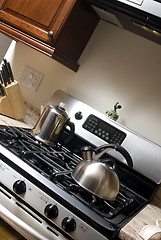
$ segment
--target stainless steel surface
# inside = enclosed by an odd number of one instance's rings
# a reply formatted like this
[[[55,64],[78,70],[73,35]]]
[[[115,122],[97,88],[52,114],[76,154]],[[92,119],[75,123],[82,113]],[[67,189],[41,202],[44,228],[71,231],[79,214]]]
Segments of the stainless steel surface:
[[[30,240],[49,240],[49,238],[47,238],[42,235],[37,231],[30,226],[25,223],[25,222],[21,220],[9,211],[1,204],[0,205],[0,215],[2,218],[4,220],[11,226],[26,238]],[[56,237],[55,240],[57,239]]]
[[[0,197],[1,201],[0,208],[0,217],[16,230],[18,232],[28,240],[68,240],[64,236],[55,229],[53,229],[53,234],[49,229],[48,231],[47,226],[45,222],[31,211],[31,210],[26,208],[22,203],[20,203],[6,192],[6,196],[5,194],[5,190],[1,188],[0,188],[3,192],[0,191]],[[11,198],[11,199],[7,197],[8,196],[12,197]],[[34,220],[37,219],[37,221]]]
[[[47,103],[47,105],[52,104],[59,104],[62,100],[66,105],[66,110],[67,110],[71,120],[75,125],[75,133],[83,138],[88,140],[92,144],[96,146],[100,146],[109,142],[103,140],[97,136],[83,128],[82,127],[88,116],[92,114],[96,116],[112,126],[116,127],[119,130],[123,131],[126,135],[126,137],[121,145],[123,147],[129,152],[132,158],[133,162],[133,169],[134,169],[143,175],[147,177],[153,181],[159,184],[161,180],[161,146],[158,145],[149,140],[133,131],[118,123],[108,118],[108,117],[84,103],[67,94],[60,90],[58,90],[51,98]],[[124,161],[124,158],[119,154],[113,150],[109,154],[115,157],[120,161]],[[82,118],[78,120],[74,115],[79,112],[82,116]]]
[[[113,2],[120,2],[130,6],[134,8],[134,9],[138,9],[145,12],[145,13],[149,13],[155,16],[160,17],[161,17],[161,3],[159,1],[151,0],[113,0]],[[94,1],[97,2],[97,0]]]
[[[73,171],[72,174],[73,179],[81,186],[92,193],[100,197],[101,198],[108,200],[115,200],[119,192],[119,185],[120,187],[119,179],[117,175],[114,171],[114,167],[110,167],[107,163],[102,163],[100,159],[101,156],[106,152],[112,149],[117,149],[118,146],[114,144],[108,144],[110,145],[105,145],[102,147],[100,147],[96,150],[102,150],[101,153],[97,154],[96,155],[95,151],[90,148],[86,147],[82,150],[83,152],[83,161],[79,163]],[[123,157],[125,157],[126,161],[132,165],[132,160],[129,154],[120,145],[119,149],[122,149],[123,154],[124,152],[127,154]]]
[[[62,102],[58,104],[60,105],[54,106],[50,105],[45,107],[45,108],[42,114],[38,120],[34,128],[31,133],[34,137],[40,141],[44,142],[46,144],[53,146],[57,143],[59,137],[64,129],[65,125],[67,125],[71,127],[68,114],[65,110],[64,108],[64,104]],[[74,129],[71,128],[71,134],[73,134],[74,133]]]
[[[116,197],[119,191],[119,180],[116,173],[112,170],[110,168],[106,163],[102,163],[94,160],[90,161],[85,161],[85,160],[78,164],[78,165],[74,171],[73,170],[72,176],[77,183],[84,188],[90,192],[100,197],[101,198],[108,200],[115,200]]]
[[[54,148],[41,144],[33,138],[29,132],[19,128],[8,127],[1,129],[0,160],[0,203],[1,209],[0,216],[10,223],[15,228],[21,232],[21,223],[26,223],[22,228],[23,234],[27,234],[27,239],[40,239],[43,235],[47,239],[54,240],[71,239],[79,240],[86,239],[91,240],[95,239],[104,240],[116,236],[123,224],[124,224],[151,199],[152,195],[157,187],[155,183],[145,179],[128,168],[132,166],[131,160],[127,160],[125,151],[121,151],[122,147],[126,149],[131,155],[134,165],[134,169],[153,180],[159,182],[161,177],[161,164],[160,166],[161,147],[131,131],[80,101],[72,97],[61,91],[57,91],[46,105],[57,105],[61,102],[65,102],[67,111],[72,122],[75,123],[75,130],[74,141],[65,147],[62,143],[63,139]],[[108,202],[91,194],[79,186],[71,177],[71,173],[80,161],[100,163],[98,160],[106,151],[107,144],[115,147],[108,154],[114,156],[117,163],[115,168],[120,181],[120,191],[115,201]],[[107,187],[111,186],[116,179],[115,173],[113,167],[105,166],[105,159],[103,159],[100,166],[102,171],[108,170],[103,176],[109,179]],[[94,154],[88,151],[84,156],[83,161],[78,150],[87,143],[95,150]],[[57,212],[52,215],[47,210],[53,205]],[[72,228],[67,227],[68,220],[72,220]],[[130,165],[126,167],[121,164],[118,164],[118,160]],[[4,213],[5,207],[11,214]],[[142,193],[143,186],[146,190]],[[38,231],[41,237],[37,236]],[[66,136],[69,131],[65,131]],[[120,149],[119,153],[115,152]],[[126,215],[127,211],[130,215]]]
[[[141,0],[143,1],[135,0],[117,0],[115,1],[121,2],[128,5],[141,10],[149,13],[156,16],[161,17],[161,3],[159,1],[151,0]]]
[[[148,39],[161,45],[161,4],[160,0],[107,0],[109,1],[103,0],[86,0],[89,5],[91,6],[101,19],[113,24],[126,30],[133,32],[133,33]]]
[[[31,206],[42,215],[45,216],[44,211],[45,207],[49,204],[56,204],[59,210],[59,216],[55,219],[49,219],[57,228],[62,229],[62,220],[67,216],[71,216],[75,219],[77,226],[76,230],[68,234],[74,239],[80,240],[85,239],[91,240],[95,239],[104,240],[108,239],[105,237],[88,224],[81,219],[76,215],[69,210],[62,204],[54,199],[54,197],[50,196],[27,179],[5,163],[0,159],[0,182],[5,185],[7,185],[7,188],[11,191],[13,191],[13,183],[17,180],[21,180],[25,181],[27,190],[25,194],[19,195],[19,198],[26,202],[30,206]],[[29,225],[48,239],[53,240],[67,240],[69,237],[64,237],[62,231],[60,232],[46,222],[35,213],[29,209],[7,191],[0,186],[0,198],[1,204],[17,217]],[[44,177],[31,167],[2,146],[0,146],[0,152],[4,151],[3,152],[4,156],[12,159],[15,164],[21,167],[21,171],[25,170],[27,172],[31,174],[36,179],[40,182],[44,182],[42,183],[54,192],[53,183]],[[66,193],[63,191],[64,197],[66,197]],[[55,186],[56,192],[58,187]],[[56,235],[61,237],[57,238],[56,239]],[[1,218],[1,212],[0,215]],[[34,220],[37,219],[37,221]]]

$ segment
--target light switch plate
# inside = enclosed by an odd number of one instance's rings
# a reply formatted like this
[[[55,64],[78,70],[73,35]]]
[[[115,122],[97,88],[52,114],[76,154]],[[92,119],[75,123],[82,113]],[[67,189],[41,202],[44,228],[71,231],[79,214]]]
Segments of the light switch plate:
[[[37,91],[38,88],[42,80],[44,75],[43,74],[28,66],[25,66],[20,76],[18,81],[25,86],[27,86],[27,87],[32,89],[33,91]]]

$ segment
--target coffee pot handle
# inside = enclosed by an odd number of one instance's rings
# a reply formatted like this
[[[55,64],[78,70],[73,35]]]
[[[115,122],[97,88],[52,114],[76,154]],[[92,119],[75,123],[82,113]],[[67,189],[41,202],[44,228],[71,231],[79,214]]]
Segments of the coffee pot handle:
[[[69,121],[66,123],[67,124],[65,125],[70,127],[70,131],[69,135],[65,141],[64,140],[64,145],[66,145],[70,142],[74,135],[75,130],[75,126],[74,123],[73,123]]]

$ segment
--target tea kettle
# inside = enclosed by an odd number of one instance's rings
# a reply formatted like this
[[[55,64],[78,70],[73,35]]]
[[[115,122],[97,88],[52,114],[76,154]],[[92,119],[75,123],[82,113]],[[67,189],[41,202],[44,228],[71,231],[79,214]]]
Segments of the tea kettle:
[[[56,106],[48,105],[48,106],[44,108],[44,110],[42,114],[38,120],[35,126],[31,132],[32,135],[38,140],[46,144],[51,146],[55,146],[57,143],[66,126],[69,126],[70,130],[69,136],[65,140],[64,145],[65,145],[70,141],[74,134],[75,128],[74,124],[70,121],[68,114],[65,109],[65,104],[61,102],[60,104]]]
[[[71,175],[72,175],[73,179],[82,187],[92,193],[106,200],[115,200],[115,199],[118,194],[120,185],[119,183],[119,179],[117,175],[114,170],[115,166],[114,163],[112,167],[106,163],[102,162],[101,162],[100,158],[103,154],[109,150],[114,149],[123,155],[129,166],[132,169],[133,165],[132,159],[129,153],[121,146],[114,144],[107,144],[102,146],[95,149],[92,148],[87,146],[82,148],[83,161],[80,162],[73,171]]]

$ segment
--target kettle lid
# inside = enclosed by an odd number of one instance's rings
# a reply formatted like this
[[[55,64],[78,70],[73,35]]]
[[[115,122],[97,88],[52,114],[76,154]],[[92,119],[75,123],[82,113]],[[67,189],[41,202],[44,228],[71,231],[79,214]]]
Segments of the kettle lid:
[[[64,111],[65,111],[65,103],[61,102],[60,101],[59,105],[57,105],[58,108]]]
[[[68,119],[69,117],[69,116],[66,110],[65,109],[65,103],[61,102],[59,104],[55,106],[51,105],[49,105],[49,108],[54,112],[52,113],[59,115],[63,115],[61,116],[65,119]]]

